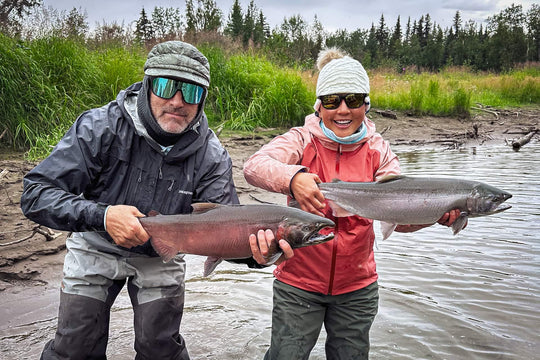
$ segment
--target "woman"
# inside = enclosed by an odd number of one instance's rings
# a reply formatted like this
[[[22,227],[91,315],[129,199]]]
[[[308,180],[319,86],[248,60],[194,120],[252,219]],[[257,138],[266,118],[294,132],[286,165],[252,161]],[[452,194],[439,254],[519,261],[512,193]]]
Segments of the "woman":
[[[275,270],[274,295],[271,344],[264,359],[307,359],[316,342],[323,324],[327,332],[326,349],[327,359],[367,359],[369,350],[369,330],[378,309],[378,289],[373,247],[375,237],[372,220],[354,216],[335,218],[316,184],[334,180],[368,182],[379,180],[386,176],[400,174],[399,160],[386,142],[376,131],[374,123],[366,117],[370,104],[368,75],[360,63],[335,48],[320,52],[317,64],[320,71],[316,89],[315,113],[306,116],[304,127],[293,128],[264,146],[244,164],[244,175],[249,183],[267,190],[286,194],[295,199],[303,210],[331,218],[336,224],[334,240],[320,245],[294,250],[294,256],[279,264]],[[439,223],[450,226],[459,214],[459,210],[453,210],[440,218]],[[395,231],[409,232],[418,230],[429,225],[399,225]],[[253,236],[251,245],[257,245]],[[255,260],[261,255],[254,253]]]

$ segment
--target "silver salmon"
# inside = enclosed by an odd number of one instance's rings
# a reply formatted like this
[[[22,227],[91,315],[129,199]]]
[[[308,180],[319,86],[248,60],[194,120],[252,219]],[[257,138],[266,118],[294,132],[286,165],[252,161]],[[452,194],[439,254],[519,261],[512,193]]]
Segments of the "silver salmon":
[[[222,205],[210,203],[192,203],[193,212],[189,214],[169,215],[156,215],[138,219],[151,237],[152,246],[165,262],[171,260],[176,254],[181,253],[208,256],[205,266],[205,276],[211,273],[222,259],[232,259],[247,258],[252,256],[249,240],[249,234],[256,234],[259,229],[272,229],[277,240],[284,239],[294,248],[319,244],[333,239],[334,233],[322,234],[318,232],[324,228],[336,226],[332,220],[297,209],[279,205]],[[272,263],[283,253],[277,245],[270,250],[268,265]]]
[[[453,209],[459,209],[461,213],[458,219],[453,223],[452,228],[454,235],[460,232],[467,223],[468,218],[494,214],[511,208],[511,206],[502,204],[513,196],[509,193],[482,182],[450,178],[395,176],[390,176],[378,182],[347,182],[337,181],[319,184],[322,193],[330,202],[336,216],[347,216],[353,214],[366,218],[381,221],[381,229],[384,239],[388,238],[398,224],[432,224],[441,218],[443,214]]]

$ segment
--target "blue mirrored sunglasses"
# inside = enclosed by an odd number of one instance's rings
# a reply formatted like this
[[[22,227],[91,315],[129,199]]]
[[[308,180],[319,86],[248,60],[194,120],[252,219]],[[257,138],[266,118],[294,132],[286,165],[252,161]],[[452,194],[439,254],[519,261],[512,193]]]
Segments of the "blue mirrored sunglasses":
[[[180,90],[184,101],[189,104],[198,104],[202,101],[204,93],[204,87],[189,83],[162,77],[157,77],[152,79],[152,91],[157,96],[164,99],[169,99],[173,97],[179,89]]]

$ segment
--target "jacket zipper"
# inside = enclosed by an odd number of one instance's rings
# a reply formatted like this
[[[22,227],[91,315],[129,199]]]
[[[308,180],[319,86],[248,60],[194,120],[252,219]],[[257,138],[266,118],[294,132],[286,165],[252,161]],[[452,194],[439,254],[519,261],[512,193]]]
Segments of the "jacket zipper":
[[[338,218],[335,218],[335,232],[336,236],[333,241],[332,257],[331,264],[329,283],[327,294],[332,296],[333,285],[335,274],[335,269],[337,258],[337,250],[339,238],[338,236],[339,220]],[[340,145],[339,143],[336,155],[336,165],[335,170],[336,178],[340,179],[339,178],[340,170],[341,143]]]

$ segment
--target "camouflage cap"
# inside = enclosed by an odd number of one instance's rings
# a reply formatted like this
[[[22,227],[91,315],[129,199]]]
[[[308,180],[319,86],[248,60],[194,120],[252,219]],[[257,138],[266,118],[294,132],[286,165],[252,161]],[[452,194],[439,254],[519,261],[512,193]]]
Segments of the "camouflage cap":
[[[208,88],[210,81],[210,67],[207,59],[197,48],[190,44],[180,41],[168,41],[155,45],[149,53],[144,68],[145,74],[149,76],[160,76],[185,80],[201,85]]]

